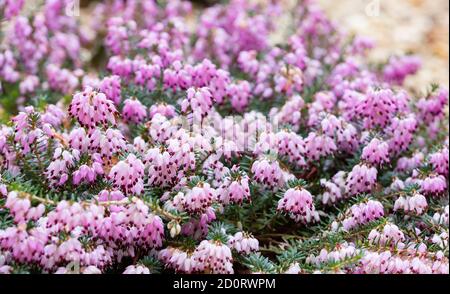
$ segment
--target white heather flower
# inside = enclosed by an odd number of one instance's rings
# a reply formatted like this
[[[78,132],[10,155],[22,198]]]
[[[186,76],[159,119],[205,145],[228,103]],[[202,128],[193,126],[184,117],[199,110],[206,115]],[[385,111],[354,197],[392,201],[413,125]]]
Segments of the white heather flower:
[[[285,274],[297,274],[301,273],[301,269],[298,263],[294,263],[292,264],[291,264],[289,268],[283,273]]]
[[[259,244],[258,240],[254,238],[250,235],[248,233],[242,232],[237,232],[236,234],[229,239],[228,244],[229,247],[236,250],[239,253],[248,254],[259,250]]]
[[[82,273],[85,274],[100,274],[102,273],[101,270],[94,266],[89,266],[85,268]]]
[[[394,205],[394,211],[400,210],[400,209],[405,211],[405,213],[412,213],[416,215],[422,215],[426,210],[428,206],[426,199],[423,195],[417,193],[414,196],[410,197],[409,196],[405,197],[402,196],[397,199]]]
[[[141,265],[131,265],[126,268],[126,270],[122,273],[125,274],[150,274],[150,270],[146,267]]]

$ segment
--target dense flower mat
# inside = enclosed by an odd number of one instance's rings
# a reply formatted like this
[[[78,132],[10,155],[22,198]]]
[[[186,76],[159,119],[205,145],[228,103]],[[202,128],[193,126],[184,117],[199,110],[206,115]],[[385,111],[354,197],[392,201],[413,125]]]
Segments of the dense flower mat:
[[[0,0],[1,33],[0,46],[0,118],[0,273],[8,273],[324,273],[448,273],[448,178],[449,166],[448,133],[448,90],[431,84],[428,92],[418,96],[401,89],[406,78],[419,70],[421,62],[417,56],[390,56],[383,65],[366,62],[365,55],[375,44],[368,38],[344,34],[311,0],[298,1],[283,44],[270,42],[284,9],[278,1],[254,1],[234,0],[197,11],[190,2],[178,0],[106,1],[95,3],[87,24],[77,16],[70,0],[48,0],[42,5],[28,8],[28,1]]]

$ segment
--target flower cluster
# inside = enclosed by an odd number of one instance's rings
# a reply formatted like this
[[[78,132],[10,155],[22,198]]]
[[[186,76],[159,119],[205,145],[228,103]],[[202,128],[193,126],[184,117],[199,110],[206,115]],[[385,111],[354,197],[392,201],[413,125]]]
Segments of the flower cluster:
[[[344,230],[350,230],[355,228],[358,226],[366,224],[370,222],[378,219],[384,216],[384,210],[383,206],[379,201],[370,200],[366,203],[362,203],[353,205],[346,214],[350,215],[342,221],[342,225]]]
[[[134,195],[138,195],[142,193],[143,189],[143,185],[144,165],[134,154],[130,154],[125,160],[119,162],[110,169],[109,178],[112,180],[115,187],[120,189],[126,194]]]
[[[398,198],[395,202],[394,207],[394,211],[400,210],[400,209],[404,211],[405,213],[409,213],[410,212],[414,214],[419,215],[423,214],[426,210],[428,206],[426,199],[423,195],[419,194],[415,194],[415,195],[411,197],[407,196],[406,198],[402,196]]]
[[[112,101],[106,98],[105,94],[97,92],[90,88],[86,88],[83,92],[75,94],[69,107],[68,113],[78,121],[81,125],[91,129],[98,125],[106,125],[110,123],[114,125],[116,123],[115,116],[117,111]]]
[[[237,252],[246,254],[250,254],[251,252],[255,252],[259,250],[259,241],[250,235],[244,232],[238,232],[233,236],[229,239],[228,244],[231,248],[236,250]]]
[[[213,202],[213,200],[217,197],[217,193],[215,189],[212,189],[208,183],[199,183],[198,185],[189,190],[185,193],[180,192],[180,193],[176,195],[173,201],[175,206],[180,207],[180,209],[186,211],[190,213],[202,213],[206,211],[208,207],[210,207]]]
[[[291,215],[291,218],[298,222],[303,222],[307,223],[317,221],[319,220],[319,215],[314,206],[313,199],[312,195],[306,189],[300,188],[292,188],[288,190],[284,193],[283,198],[279,200],[278,205],[278,210],[282,211]]]
[[[392,224],[386,224],[381,232],[375,229],[370,232],[368,238],[369,242],[373,243],[374,244],[378,244],[384,246],[387,244],[391,244],[396,246],[400,248],[404,247],[404,244],[399,244],[405,240],[405,238],[404,234],[396,225]]]
[[[0,0],[0,16],[7,24],[1,26],[0,73],[0,273],[28,272],[97,274],[114,272],[127,274],[176,273],[448,273],[448,203],[449,181],[448,89],[433,84],[424,92],[404,86],[409,76],[419,71],[421,62],[417,56],[395,56],[373,65],[365,58],[375,43],[365,37],[348,35],[322,12],[314,1],[226,1],[200,9],[185,0],[151,1],[90,1],[91,8],[81,11],[86,17],[76,18],[65,13],[70,0],[38,1],[31,11],[25,1]],[[286,17],[289,34],[277,41],[280,17]]]
[[[229,247],[216,241],[211,241],[204,240],[200,244],[196,249],[192,257],[195,262],[196,262],[198,267],[197,270],[202,272],[206,272],[214,274],[232,274],[234,273],[232,261],[232,256],[231,251]]]
[[[227,205],[233,203],[241,204],[242,202],[250,199],[250,192],[249,177],[246,175],[238,175],[234,178],[231,174],[224,182],[222,186],[218,189],[218,198],[223,204]]]

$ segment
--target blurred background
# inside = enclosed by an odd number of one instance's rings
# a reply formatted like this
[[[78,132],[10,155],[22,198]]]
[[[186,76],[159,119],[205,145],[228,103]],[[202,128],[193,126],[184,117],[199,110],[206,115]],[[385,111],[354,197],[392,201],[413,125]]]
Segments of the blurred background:
[[[449,0],[328,0],[314,0],[322,7],[332,20],[339,24],[342,29],[348,32],[371,37],[377,42],[377,48],[369,55],[370,61],[377,62],[385,61],[391,55],[410,53],[419,55],[423,62],[422,70],[415,76],[408,79],[405,85],[411,89],[422,93],[432,83],[438,83],[449,87]],[[82,23],[89,23],[90,14],[85,12],[89,11],[97,0],[80,0],[81,6],[81,15]],[[195,5],[197,11],[215,3],[223,2],[228,0],[191,0]],[[275,39],[283,40],[283,31],[288,24],[290,15],[276,21],[280,29],[280,36],[274,36]],[[247,1],[267,3],[267,1],[279,1],[288,6],[298,0],[247,0]],[[42,0],[31,1],[35,5]]]
[[[417,75],[407,80],[407,85],[419,91],[423,91],[430,83],[435,82],[448,86],[449,82],[449,0],[341,0],[337,1],[327,0],[317,0],[332,19],[340,24],[348,31],[372,37],[377,43],[377,47],[369,57],[374,60],[382,60],[391,54],[412,53],[417,54],[422,58],[423,68]]]
[[[410,53],[421,56],[423,64],[422,70],[415,76],[408,79],[405,86],[419,92],[426,92],[426,88],[432,83],[438,83],[449,87],[449,0],[443,0],[318,0],[314,0],[320,5],[333,21],[340,25],[341,29],[348,32],[371,37],[376,41],[377,47],[368,57],[374,62],[381,62],[391,55],[398,55]],[[219,2],[221,0],[192,0],[199,8]],[[279,23],[281,31],[288,22],[286,15],[286,19],[280,19]],[[288,6],[293,4],[296,0],[274,0],[279,1]],[[256,2],[274,1],[272,0],[247,0]],[[276,39],[283,40],[282,30]]]

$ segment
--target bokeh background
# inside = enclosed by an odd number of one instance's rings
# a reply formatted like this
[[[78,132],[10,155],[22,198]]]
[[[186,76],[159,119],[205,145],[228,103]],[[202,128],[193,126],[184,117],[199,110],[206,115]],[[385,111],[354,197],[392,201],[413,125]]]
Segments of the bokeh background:
[[[432,82],[439,83],[448,87],[449,83],[449,0],[341,0],[337,1],[329,0],[318,0],[329,16],[343,26],[346,30],[374,38],[379,46],[371,53],[370,58],[378,61],[383,60],[388,56],[393,54],[412,53],[417,54],[422,58],[423,68],[417,75],[407,80],[407,86],[421,92]],[[369,5],[369,12],[373,12],[372,8],[379,3],[378,15],[366,14]]]
[[[312,0],[317,2],[340,27],[348,32],[371,37],[377,42],[377,47],[368,57],[374,62],[382,62],[392,55],[410,53],[419,55],[423,62],[423,68],[416,76],[408,78],[405,86],[419,93],[425,92],[431,83],[437,83],[449,87],[449,0]],[[83,24],[89,26],[93,4],[100,0],[80,0],[82,8],[80,18]],[[283,40],[283,31],[288,25],[290,16],[286,16],[278,20],[280,31],[278,36],[274,36],[275,39]],[[209,5],[226,0],[191,0],[195,5],[197,11]],[[298,0],[246,0],[263,2],[272,1],[279,1],[288,6]],[[33,6],[37,6],[42,0],[31,1]]]
[[[414,54],[422,58],[423,66],[419,73],[407,79],[405,87],[419,94],[426,92],[431,83],[437,83],[449,87],[449,0],[314,0],[328,15],[334,21],[346,32],[370,37],[376,41],[377,46],[368,57],[374,63],[384,62],[391,55]],[[289,15],[280,20],[280,36],[275,36],[280,42],[283,38],[282,32],[289,22]],[[280,0],[285,5],[292,5],[296,0]],[[248,0],[252,1],[270,1],[268,0]]]

